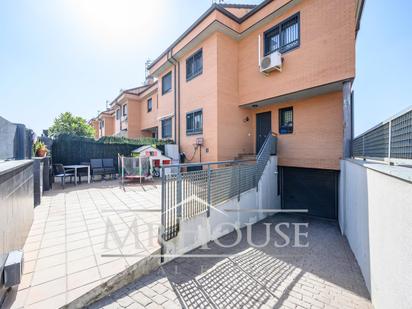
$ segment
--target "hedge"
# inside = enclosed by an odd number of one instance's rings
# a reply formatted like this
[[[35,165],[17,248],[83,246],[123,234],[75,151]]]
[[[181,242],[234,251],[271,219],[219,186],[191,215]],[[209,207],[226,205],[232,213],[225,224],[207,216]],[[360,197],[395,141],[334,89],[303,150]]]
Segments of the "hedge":
[[[61,135],[53,140],[51,156],[52,156],[53,163],[60,163],[64,165],[77,164],[84,162],[88,162],[93,159],[113,158],[116,165],[118,154],[129,156],[133,150],[144,145],[153,145],[161,151],[164,152],[164,143],[170,143],[170,141],[160,141],[149,138],[144,138],[136,140],[116,137],[104,137],[97,141],[93,139],[67,135]]]

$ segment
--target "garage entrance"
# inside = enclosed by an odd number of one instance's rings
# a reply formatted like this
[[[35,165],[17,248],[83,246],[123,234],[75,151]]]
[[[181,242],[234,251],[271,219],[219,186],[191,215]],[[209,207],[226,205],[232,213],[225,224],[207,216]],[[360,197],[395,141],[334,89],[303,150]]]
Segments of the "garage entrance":
[[[318,169],[287,167],[279,167],[280,179],[281,205],[283,209],[308,209],[308,215],[316,217],[337,220],[338,212],[338,181],[339,171]]]

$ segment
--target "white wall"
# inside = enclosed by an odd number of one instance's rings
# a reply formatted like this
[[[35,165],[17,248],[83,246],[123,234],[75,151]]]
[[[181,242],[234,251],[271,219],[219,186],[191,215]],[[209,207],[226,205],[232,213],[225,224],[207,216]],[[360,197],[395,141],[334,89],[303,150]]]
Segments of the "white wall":
[[[368,288],[371,294],[372,302],[376,309],[387,308],[412,308],[412,191],[412,183],[394,175],[401,175],[412,174],[412,170],[399,167],[390,167],[380,164],[366,163],[362,161],[346,160],[341,161],[339,220],[342,232],[347,238],[361,269]]]
[[[174,238],[164,243],[165,262],[173,259],[175,255],[181,255],[210,241],[216,239],[233,231],[235,227],[243,227],[247,223],[254,223],[263,219],[272,213],[247,212],[237,211],[225,212],[224,209],[243,209],[247,208],[262,209],[280,209],[280,199],[277,193],[277,156],[272,156],[269,161],[258,184],[258,191],[255,188],[241,194],[239,202],[237,197],[211,208],[209,218],[205,213],[183,221],[180,224],[179,234]]]

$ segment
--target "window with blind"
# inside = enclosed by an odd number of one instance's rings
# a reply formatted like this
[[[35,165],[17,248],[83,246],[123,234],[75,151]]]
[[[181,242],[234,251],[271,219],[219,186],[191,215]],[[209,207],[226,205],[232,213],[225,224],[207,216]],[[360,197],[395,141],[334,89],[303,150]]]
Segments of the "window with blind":
[[[168,119],[164,119],[161,121],[162,127],[162,138],[164,139],[171,138],[172,136],[172,118],[166,118]]]
[[[300,43],[300,17],[299,12],[281,23],[275,26],[268,30],[264,34],[264,50],[265,56],[273,52],[278,51],[282,53],[293,49],[299,47]]]
[[[186,133],[187,135],[200,134],[202,133],[203,123],[203,119],[202,110],[200,110],[196,111],[190,112],[186,114]]]
[[[186,60],[186,80],[188,81],[201,74],[202,74],[203,68],[202,49],[201,49],[195,53]]]
[[[170,72],[168,73],[162,77],[162,95],[163,95],[171,91],[172,87],[172,73]]]
[[[147,112],[151,112],[152,110],[152,98],[149,98],[147,101]]]
[[[279,134],[288,134],[293,133],[293,107],[287,107],[289,108],[285,108],[279,109]]]

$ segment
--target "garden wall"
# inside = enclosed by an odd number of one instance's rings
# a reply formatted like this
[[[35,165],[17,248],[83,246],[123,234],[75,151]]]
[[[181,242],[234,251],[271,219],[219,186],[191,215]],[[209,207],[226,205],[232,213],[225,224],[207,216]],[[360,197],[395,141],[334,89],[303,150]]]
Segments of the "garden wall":
[[[341,161],[339,221],[342,232],[346,237],[360,267],[367,286],[370,292],[373,306],[377,309],[395,308],[400,309],[412,309],[412,276],[412,265],[411,261],[412,253],[412,172],[410,168],[365,161],[348,159]]]
[[[74,164],[78,164],[82,162],[88,162],[93,159],[113,158],[116,165],[117,165],[117,160],[118,154],[125,155],[130,155],[133,150],[145,144],[139,142],[139,140],[133,141],[132,140],[118,139],[125,142],[116,142],[116,140],[101,140],[97,141],[93,139],[63,135],[56,138],[53,142],[51,155],[53,163],[60,163],[65,165]],[[161,151],[164,152],[164,145],[163,144],[155,146]]]

